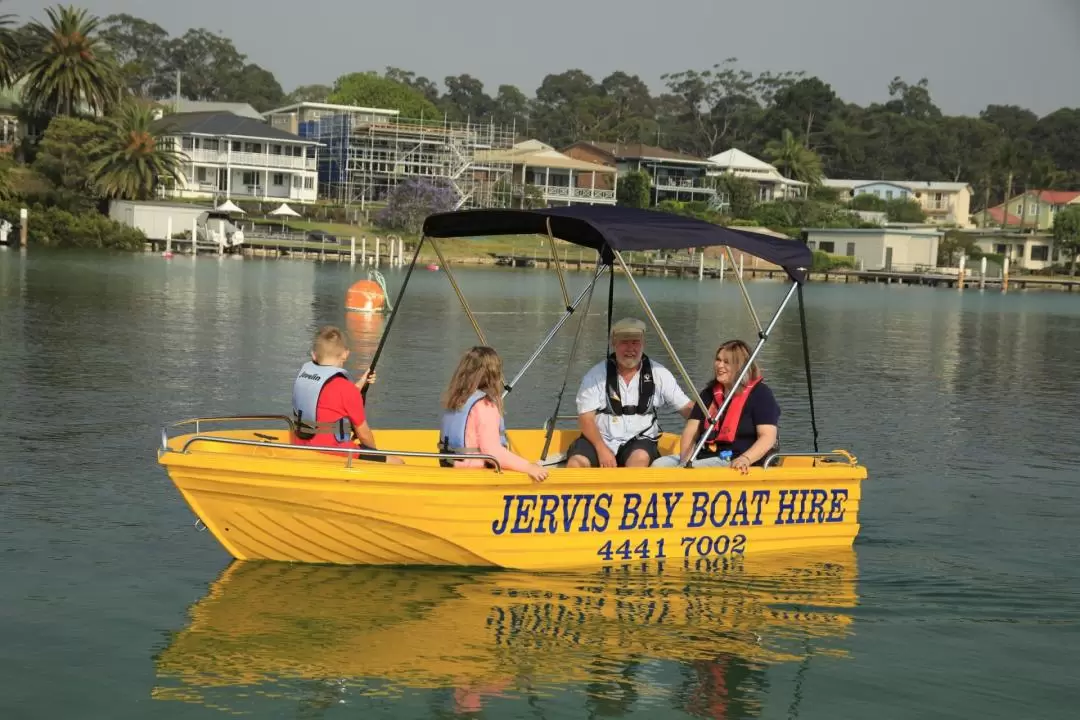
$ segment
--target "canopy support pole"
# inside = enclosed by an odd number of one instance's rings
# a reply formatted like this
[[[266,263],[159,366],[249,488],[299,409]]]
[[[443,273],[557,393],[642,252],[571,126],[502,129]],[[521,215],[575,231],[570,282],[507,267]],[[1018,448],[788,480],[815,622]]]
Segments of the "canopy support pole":
[[[648,302],[633,277],[620,251],[614,250],[613,254],[626,274],[627,279],[650,321],[656,330],[661,342],[676,366],[683,380],[694,395],[694,399],[702,411],[703,415],[708,416],[708,410],[702,403],[700,398],[694,390],[694,384],[654,314]],[[610,341],[610,329],[609,331],[609,343]]]
[[[487,342],[479,325],[461,290],[454,277],[447,261],[436,241],[432,237],[429,241],[434,249],[439,259],[441,267],[445,272],[462,306],[480,341],[481,345],[487,345]]]
[[[763,337],[763,329],[759,318],[753,306],[741,274],[736,269],[736,264],[730,246],[725,246],[726,253],[730,261],[743,298],[756,327],[759,339]]]
[[[598,264],[597,276],[589,287],[587,299],[570,350],[563,384],[557,396],[555,407],[547,425],[545,440],[540,458],[540,462],[546,462],[561,405],[561,402],[567,386],[578,346],[581,337],[586,323],[596,282],[603,270],[603,266]]]
[[[568,305],[566,310],[521,369],[505,387],[501,397],[505,398],[528,369],[539,356],[543,350],[550,342],[558,331],[574,312],[586,294],[591,295],[592,290],[603,271],[602,265],[597,270],[588,286],[584,289],[573,302]]]
[[[817,427],[813,393],[808,338],[808,331],[805,312],[802,285],[798,285],[798,297],[803,350],[810,410],[814,453],[819,452]]]
[[[612,352],[611,339],[611,333],[613,310],[614,288],[614,266],[612,263],[609,267],[609,282],[607,312],[607,350],[605,357]],[[598,251],[598,262],[603,268],[602,252]]]
[[[752,365],[759,354],[786,306],[799,287],[799,283],[793,282],[790,289],[775,312],[768,326],[761,334],[758,342],[740,372],[732,386],[738,388],[749,372]],[[681,467],[688,467],[697,456],[702,448],[709,434],[708,430],[724,412],[732,401],[735,393],[728,393],[715,415],[711,417],[707,410],[702,414],[706,421],[702,424],[700,437],[691,455]]]
[[[397,301],[393,306],[384,331],[368,368],[369,372],[374,372],[377,364],[389,335],[394,320],[401,306],[401,302],[419,256],[421,248],[426,237],[421,234],[411,262],[399,290]],[[361,392],[362,397],[365,401],[371,385],[366,383]],[[387,300],[389,303],[389,297],[387,293]]]
[[[565,307],[570,308],[570,300],[568,291],[561,262],[558,256],[558,253],[551,227],[551,217],[546,217],[546,225],[551,253],[557,274],[559,280]]]

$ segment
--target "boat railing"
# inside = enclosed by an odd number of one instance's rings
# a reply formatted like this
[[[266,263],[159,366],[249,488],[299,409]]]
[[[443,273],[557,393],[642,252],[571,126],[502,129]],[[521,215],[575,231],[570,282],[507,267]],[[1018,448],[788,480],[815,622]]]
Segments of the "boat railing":
[[[768,468],[782,458],[794,457],[811,458],[824,460],[827,462],[843,462],[848,465],[853,466],[857,465],[857,459],[854,455],[842,450],[836,450],[829,452],[809,452],[801,453],[797,452],[783,453],[772,453],[768,455],[763,463],[763,468]],[[830,461],[831,458],[835,459]]]
[[[204,442],[243,446],[248,446],[340,454],[347,456],[346,467],[352,467],[353,460],[356,456],[409,457],[455,460],[479,459],[491,463],[497,473],[502,473],[501,464],[493,455],[482,453],[451,453],[377,449],[369,448],[340,448],[282,443],[271,440],[252,440],[199,434],[199,424],[209,422],[258,421],[281,419],[292,429],[294,421],[285,416],[235,416],[231,417],[197,418],[178,422],[161,428],[162,451],[186,454],[194,443]],[[179,450],[174,450],[169,447],[168,427],[196,424],[196,435],[187,439]]]

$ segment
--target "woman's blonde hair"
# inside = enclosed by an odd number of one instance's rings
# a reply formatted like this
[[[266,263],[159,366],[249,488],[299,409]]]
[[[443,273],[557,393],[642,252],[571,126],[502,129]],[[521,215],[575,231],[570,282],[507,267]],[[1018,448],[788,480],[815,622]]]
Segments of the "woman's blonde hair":
[[[749,346],[740,339],[725,341],[718,347],[714,356],[714,360],[719,359],[720,353],[727,352],[730,357],[733,376],[737,378],[749,360],[751,353]],[[749,371],[740,384],[742,386],[751,381],[761,377],[761,370],[755,361],[751,366]]]
[[[461,408],[472,393],[478,390],[483,391],[496,406],[501,414],[503,412],[502,393],[504,382],[501,359],[493,348],[485,346],[474,346],[463,355],[442,398],[443,407],[449,410],[457,410]]]

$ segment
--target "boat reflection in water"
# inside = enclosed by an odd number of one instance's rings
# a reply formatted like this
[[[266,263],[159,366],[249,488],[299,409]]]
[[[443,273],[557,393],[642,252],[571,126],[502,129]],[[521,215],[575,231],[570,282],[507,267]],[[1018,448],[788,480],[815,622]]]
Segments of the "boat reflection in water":
[[[584,704],[612,716],[642,702],[659,702],[702,717],[753,716],[759,713],[769,665],[803,662],[822,653],[842,657],[856,598],[856,562],[851,548],[783,558],[697,559],[663,565],[612,567],[600,572],[545,574],[453,569],[412,569],[233,562],[190,612],[190,621],[157,657],[155,699],[195,702],[233,710],[286,700],[311,708],[371,702],[415,690],[445,690],[431,695],[458,713],[475,712],[497,697],[566,704],[569,692],[585,692]]]

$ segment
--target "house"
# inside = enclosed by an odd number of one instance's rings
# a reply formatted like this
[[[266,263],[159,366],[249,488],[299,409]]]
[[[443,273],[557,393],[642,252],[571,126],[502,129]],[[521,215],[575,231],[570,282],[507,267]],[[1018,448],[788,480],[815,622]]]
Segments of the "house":
[[[1068,262],[1068,256],[1063,257],[1051,234],[1043,233],[998,232],[978,235],[974,244],[985,253],[999,255],[1009,259],[1012,268],[1033,271],[1041,270],[1051,266]]]
[[[635,171],[644,171],[651,179],[654,205],[663,200],[690,201],[712,201],[716,196],[714,181],[708,177],[708,172],[714,165],[708,160],[679,152],[639,143],[577,142],[561,150],[564,155],[584,161],[616,168],[619,176]]]
[[[1057,213],[1069,205],[1080,204],[1080,191],[1058,191],[1037,189],[1020,194],[999,205],[972,214],[972,221],[979,227],[1014,227],[1021,230],[1028,229],[1039,231],[1052,230]]]
[[[320,143],[318,173],[321,196],[345,203],[383,201],[405,180],[418,180],[449,185],[457,196],[457,207],[485,205],[504,188],[512,168],[507,163],[494,168],[491,160],[483,169],[475,167],[475,158],[479,152],[511,149],[515,140],[513,128],[496,126],[493,122],[451,122],[445,117],[402,118],[398,110],[321,103],[303,102],[272,110],[264,115],[271,126]]]
[[[732,148],[707,159],[714,167],[706,171],[709,176],[728,174],[741,178],[752,180],[758,183],[758,201],[767,202],[777,199],[786,199],[805,196],[807,185],[806,183],[784,177],[776,167],[735,148]],[[721,198],[721,204],[726,205],[729,199]]]
[[[972,191],[970,184],[958,182],[944,182],[875,180],[822,179],[823,186],[838,189],[842,201],[847,201],[859,194],[866,193],[875,194],[887,200],[889,191],[893,193],[893,199],[900,199],[899,191],[904,190],[911,194],[906,197],[918,202],[927,216],[928,221],[940,225],[952,225],[962,228],[971,227],[970,214]]]
[[[843,256],[855,257],[858,270],[887,270],[901,272],[923,271],[937,268],[938,249],[945,232],[933,227],[887,227],[867,229],[804,229],[801,236],[810,249]]]
[[[499,167],[509,164],[512,168],[510,179],[516,197],[525,186],[534,187],[547,206],[578,204],[616,204],[617,170],[610,166],[577,159],[559,152],[550,146],[535,139],[516,143],[510,150],[495,150],[478,152],[474,163],[478,169],[486,167],[489,163]]]
[[[317,198],[318,143],[272,127],[261,121],[224,111],[168,114],[155,123],[185,156],[183,182],[164,191],[165,197],[244,199],[275,201],[314,202]]]

